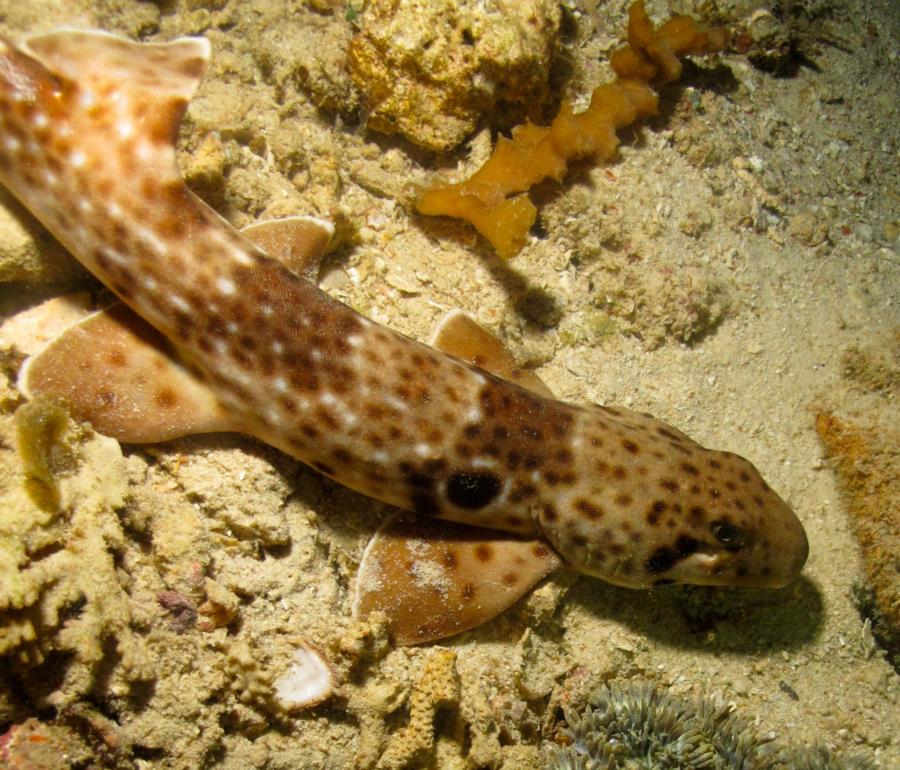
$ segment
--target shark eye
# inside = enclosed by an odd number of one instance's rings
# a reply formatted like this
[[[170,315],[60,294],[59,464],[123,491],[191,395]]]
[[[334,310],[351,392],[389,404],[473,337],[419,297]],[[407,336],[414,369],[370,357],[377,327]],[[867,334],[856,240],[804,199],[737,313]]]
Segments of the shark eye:
[[[741,549],[745,544],[745,533],[741,528],[725,520],[716,520],[709,525],[715,538],[729,551],[736,551]]]

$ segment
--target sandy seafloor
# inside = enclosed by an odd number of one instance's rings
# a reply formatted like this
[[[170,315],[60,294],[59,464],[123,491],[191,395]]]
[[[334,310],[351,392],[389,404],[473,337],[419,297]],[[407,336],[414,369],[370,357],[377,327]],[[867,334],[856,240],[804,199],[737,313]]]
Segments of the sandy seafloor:
[[[515,259],[502,264],[465,225],[412,214],[413,185],[474,169],[487,152],[490,133],[482,130],[456,154],[431,154],[318,109],[298,73],[306,70],[342,95],[341,47],[353,30],[342,5],[271,0],[166,3],[1,1],[0,31],[14,39],[61,25],[100,28],[148,40],[203,33],[213,42],[213,61],[183,128],[179,156],[197,191],[237,226],[271,215],[310,213],[338,220],[339,243],[324,269],[322,287],[371,317],[422,340],[447,309],[461,306],[498,334],[562,399],[599,401],[651,412],[709,446],[742,453],[795,509],[809,534],[810,558],[801,578],[783,591],[668,588],[640,593],[563,573],[492,623],[435,646],[359,653],[353,638],[379,645],[378,631],[350,621],[351,582],[363,548],[388,508],[339,487],[270,448],[236,436],[199,437],[154,447],[124,447],[113,465],[123,489],[89,558],[46,580],[74,586],[62,618],[35,624],[38,642],[15,645],[4,663],[3,723],[61,715],[82,734],[90,723],[95,767],[343,768],[372,766],[389,733],[406,724],[409,692],[436,646],[455,651],[460,699],[440,712],[437,750],[409,766],[523,768],[539,766],[539,746],[558,735],[559,703],[592,683],[648,679],[677,695],[717,694],[765,733],[791,744],[818,742],[886,769],[900,766],[898,679],[853,601],[864,572],[839,486],[814,429],[815,416],[824,411],[867,425],[897,426],[896,377],[885,389],[848,376],[848,351],[896,359],[900,262],[898,258],[898,10],[890,0],[812,4],[790,33],[806,59],[777,77],[735,53],[716,58],[665,92],[662,117],[624,135],[621,158],[608,166],[577,165],[563,186],[540,186],[541,230]],[[98,290],[18,207],[0,213],[3,311],[8,316],[48,296],[78,289]],[[601,7],[572,1],[564,49],[570,68],[560,87],[577,101],[608,76],[605,61],[624,27],[624,2]],[[336,697],[303,713],[287,714],[274,699],[272,682],[288,665],[298,637],[355,666]],[[20,355],[5,341],[3,477],[9,491],[22,482],[9,417],[19,402],[11,384]],[[86,536],[70,511],[62,517],[60,549]],[[749,17],[751,10],[719,6],[731,18]],[[193,614],[204,600],[220,614]],[[172,610],[173,596],[184,597],[188,609]],[[77,631],[55,638],[61,621]],[[552,297],[555,314],[535,299]]]

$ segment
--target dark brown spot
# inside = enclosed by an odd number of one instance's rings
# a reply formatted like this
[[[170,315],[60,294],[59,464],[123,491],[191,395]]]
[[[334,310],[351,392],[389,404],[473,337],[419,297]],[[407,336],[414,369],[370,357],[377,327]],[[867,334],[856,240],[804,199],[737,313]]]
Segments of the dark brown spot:
[[[680,467],[686,473],[693,476],[698,476],[699,472],[698,468],[691,463],[683,462]]]
[[[691,555],[697,551],[699,547],[699,541],[689,535],[681,534],[676,541],[676,550],[679,558],[685,558]]]
[[[569,471],[563,471],[558,473],[555,471],[547,471],[544,477],[547,484],[551,486],[570,486],[574,484],[576,480],[575,475]]]
[[[557,451],[556,456],[556,461],[563,465],[569,465],[573,462],[574,458],[572,452],[566,448],[562,448]]]
[[[319,461],[314,461],[312,464],[314,468],[315,468],[322,473],[330,476],[334,475],[334,470],[331,466],[326,463]]]
[[[162,408],[170,409],[176,406],[178,402],[178,398],[176,393],[171,388],[163,387],[155,393],[155,403]]]
[[[677,560],[675,552],[670,547],[658,547],[645,563],[645,568],[649,573],[654,575],[666,572],[672,568]]]
[[[711,458],[708,460],[708,464],[711,468],[715,469],[719,469],[722,467],[720,462],[716,459],[715,458]]]
[[[518,582],[518,576],[514,573],[506,573],[502,576],[501,580],[504,585],[508,587],[512,587],[514,585]]]
[[[640,450],[638,445],[633,441],[629,439],[622,439],[621,444],[625,450],[632,454],[638,454]]]
[[[491,561],[494,555],[492,546],[483,542],[477,546],[475,550],[475,555],[478,560],[483,563],[487,563]]]
[[[664,479],[659,482],[659,486],[663,489],[669,492],[677,492],[679,489],[679,485],[677,481],[670,479]]]
[[[554,506],[548,503],[544,505],[541,517],[546,522],[552,523],[558,520],[558,514]]]
[[[622,507],[626,507],[630,505],[633,501],[632,495],[625,493],[620,493],[615,499],[616,504]]]
[[[353,454],[344,448],[339,447],[332,450],[332,457],[338,462],[345,465],[349,465],[354,462],[355,459]]]
[[[455,551],[449,548],[442,554],[442,561],[445,567],[454,571],[458,566],[458,557]]]
[[[618,480],[622,480],[626,479],[628,475],[627,471],[625,467],[621,465],[617,465],[612,468],[612,474],[614,478]]]
[[[704,508],[700,506],[694,506],[689,509],[689,521],[692,526],[700,526],[706,517],[706,512]]]
[[[659,522],[662,515],[666,509],[666,505],[664,501],[658,500],[653,502],[645,517],[648,524],[655,527]]]
[[[464,426],[463,433],[466,438],[473,439],[479,435],[481,431],[481,425],[476,423],[471,423]]]
[[[586,499],[582,498],[575,501],[575,508],[585,517],[593,521],[598,520],[603,517],[604,513],[603,509]]]
[[[548,557],[550,553],[549,549],[544,544],[538,543],[533,546],[532,552],[535,557],[543,559]]]
[[[421,514],[434,516],[438,515],[440,510],[437,502],[434,497],[430,492],[422,491],[416,491],[411,494],[411,509],[416,512]]]

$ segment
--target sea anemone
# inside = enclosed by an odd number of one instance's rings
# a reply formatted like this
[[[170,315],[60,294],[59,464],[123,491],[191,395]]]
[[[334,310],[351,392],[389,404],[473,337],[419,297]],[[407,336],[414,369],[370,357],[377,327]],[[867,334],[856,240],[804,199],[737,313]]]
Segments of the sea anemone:
[[[733,706],[710,698],[693,701],[667,695],[648,682],[617,687],[603,686],[591,696],[587,707],[579,713],[565,711],[567,726],[564,731],[572,744],[548,754],[545,770],[867,770],[872,766],[860,760],[845,761],[834,758],[825,747],[797,750],[779,747],[772,738],[761,734],[746,720],[736,714]]]

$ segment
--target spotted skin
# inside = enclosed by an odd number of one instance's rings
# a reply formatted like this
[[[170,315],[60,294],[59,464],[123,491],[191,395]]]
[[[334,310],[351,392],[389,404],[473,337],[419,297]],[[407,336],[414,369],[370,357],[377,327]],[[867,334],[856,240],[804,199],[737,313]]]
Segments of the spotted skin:
[[[21,50],[7,42],[0,46],[0,180],[92,272],[172,343],[181,358],[211,390],[236,425],[355,490],[411,511],[544,540],[572,567],[618,584],[637,587],[667,582],[780,586],[795,578],[807,557],[807,542],[800,522],[746,459],[706,449],[654,418],[619,409],[573,406],[528,390],[365,319],[263,253],[186,189],[177,166],[174,147],[178,125],[206,65],[210,48],[204,39],[183,39],[167,44],[138,44],[99,33],[61,32],[30,39]],[[158,408],[178,408],[179,393],[169,391]]]

